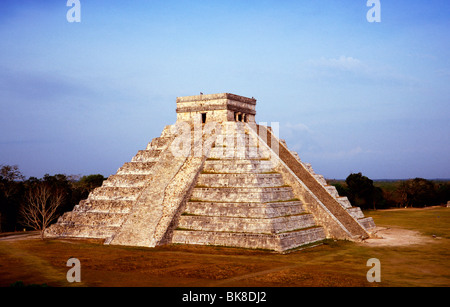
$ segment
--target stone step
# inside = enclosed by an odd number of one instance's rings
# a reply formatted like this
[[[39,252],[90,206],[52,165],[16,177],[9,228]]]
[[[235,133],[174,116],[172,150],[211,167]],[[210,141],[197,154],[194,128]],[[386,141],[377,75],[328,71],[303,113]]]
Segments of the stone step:
[[[115,213],[110,213],[88,212],[77,212],[73,211],[71,212],[67,212],[61,216],[58,220],[58,224],[72,225],[78,227],[81,225],[101,227],[104,226],[119,227],[123,222],[127,216],[127,214]]]
[[[298,214],[300,215],[295,215],[266,219],[246,218],[207,216],[198,216],[182,215],[179,220],[178,229],[184,229],[204,231],[227,232],[259,233],[264,234],[273,234],[297,230],[311,227],[316,225],[313,216],[310,214]]]
[[[274,250],[278,252],[282,252],[308,244],[321,241],[325,239],[325,234],[322,227],[315,227],[313,228],[273,235],[261,234],[240,233],[222,232],[190,231],[182,230],[175,230],[173,235],[172,242],[182,244],[190,244],[211,245],[246,248],[253,249],[261,249]]]
[[[107,187],[142,187],[146,185],[148,181],[151,177],[151,175],[139,174],[115,174],[117,175],[112,175],[105,181],[104,181],[102,186]]]
[[[292,200],[295,198],[291,187],[275,187],[253,188],[246,188],[224,187],[222,188],[194,188],[191,196],[191,200],[196,201],[229,202],[271,202]]]
[[[228,134],[216,134],[215,145],[217,147],[223,147],[221,146],[228,147],[259,147],[259,140],[256,138],[248,134],[242,133],[232,133]]]
[[[364,215],[360,208],[361,207],[353,207],[346,209],[348,213],[354,217],[355,219],[359,219],[364,218]]]
[[[88,200],[136,200],[139,194],[142,189],[139,187],[100,187],[93,190],[89,195]]]
[[[312,176],[315,177],[318,182],[324,186],[327,186],[328,184],[327,182],[323,176],[324,175],[316,175],[318,174]]]
[[[315,175],[315,173],[310,163],[307,163],[301,162],[304,167],[313,175]]]
[[[251,174],[239,173],[234,173],[230,174],[200,174],[197,183],[197,187],[201,186],[202,187],[267,187],[282,186],[284,183],[282,176],[278,173],[266,174],[257,174],[249,173]]]
[[[269,160],[253,160],[249,159],[235,160],[215,160],[207,159],[204,165],[203,172],[206,173],[210,172],[211,173],[266,173],[273,172],[273,163]]]
[[[327,186],[324,186],[326,190],[327,190],[329,194],[335,198],[338,198],[339,196],[338,192],[335,186],[329,185],[325,185]]]
[[[228,147],[212,147],[209,153],[208,158],[217,159],[263,159],[268,160],[270,157],[270,153],[261,149],[262,148],[252,147],[232,148]]]
[[[187,203],[184,213],[194,215],[218,216],[237,217],[262,218],[270,218],[283,216],[300,214],[305,212],[303,207],[301,201],[290,201],[288,202],[264,203],[232,203],[210,202],[187,202]]]
[[[352,206],[350,202],[346,196],[341,196],[336,198],[339,204],[340,203],[345,209],[349,208],[353,207]]]
[[[118,170],[117,174],[127,174],[146,175],[151,175],[152,173],[152,169],[156,162],[127,162]]]
[[[365,229],[369,231],[375,229],[376,227],[375,223],[374,222],[372,217],[367,217],[359,219],[358,220],[358,221]]]
[[[79,205],[75,206],[74,211],[85,212],[111,213],[129,213],[135,200],[88,200],[86,201],[81,201]]]
[[[107,239],[114,235],[118,228],[114,226],[105,226],[101,227],[97,226],[79,225],[75,226],[63,224],[53,224],[51,227],[46,229],[45,235],[51,237],[67,237],[103,239]]]
[[[248,128],[246,125],[242,124],[239,122],[222,122],[218,128],[219,128],[217,133],[224,134],[230,134],[243,133],[248,134]]]
[[[151,150],[141,150],[132,158],[131,162],[155,162],[159,160],[159,157],[162,151],[162,150],[153,149]]]
[[[148,144],[146,149],[149,150],[164,150],[168,146],[172,139],[171,137],[159,137],[152,139],[152,141]]]

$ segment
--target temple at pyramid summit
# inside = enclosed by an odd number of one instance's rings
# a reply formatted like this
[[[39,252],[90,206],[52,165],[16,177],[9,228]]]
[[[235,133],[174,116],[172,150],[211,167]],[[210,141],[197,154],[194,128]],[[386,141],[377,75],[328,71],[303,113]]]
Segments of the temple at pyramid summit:
[[[315,173],[310,164],[301,161],[297,153],[289,150],[285,142],[277,137],[277,129],[255,123],[256,99],[226,93],[180,97],[176,99],[177,121],[172,125],[166,126],[159,137],[154,138],[145,149],[138,151],[131,161],[125,163],[99,187],[94,190],[70,212],[67,212],[44,232],[47,238],[95,238],[104,240],[104,244],[153,247],[165,244],[197,244],[273,250],[279,252],[285,252],[317,244],[328,238],[357,241],[370,237],[375,228],[372,218],[364,216],[359,207],[352,207],[347,198],[340,196],[334,186],[328,185],[323,176]]]

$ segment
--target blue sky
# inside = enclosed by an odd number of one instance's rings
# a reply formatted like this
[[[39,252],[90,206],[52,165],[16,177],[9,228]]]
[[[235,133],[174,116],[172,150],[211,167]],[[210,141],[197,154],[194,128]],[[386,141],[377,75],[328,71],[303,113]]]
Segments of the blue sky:
[[[41,177],[46,173],[111,175],[155,137],[159,136],[164,126],[175,123],[176,96],[227,92],[257,98],[257,122],[279,122],[281,138],[319,173],[328,178],[345,178],[352,172],[361,172],[370,178],[450,178],[450,1],[381,0],[381,23],[369,23],[366,18],[368,8],[365,0],[337,1],[113,1],[81,0],[81,23],[68,23],[66,0],[39,1],[23,0],[19,1],[5,0],[0,3],[0,103],[2,118],[0,125],[0,164],[18,164],[25,176]]]

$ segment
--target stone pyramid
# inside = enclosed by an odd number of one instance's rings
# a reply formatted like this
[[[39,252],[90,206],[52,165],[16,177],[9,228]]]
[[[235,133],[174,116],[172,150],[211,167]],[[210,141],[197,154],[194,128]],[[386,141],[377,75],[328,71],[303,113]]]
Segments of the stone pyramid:
[[[64,214],[45,233],[46,237],[71,237],[104,239],[105,244],[109,244],[154,247],[163,244],[198,244],[265,249],[283,252],[311,244],[316,244],[327,238],[359,240],[369,237],[375,226],[372,218],[364,216],[359,207],[352,207],[347,198],[339,196],[335,188],[327,184],[323,176],[315,174],[310,165],[301,161],[298,154],[289,150],[285,142],[277,137],[270,127],[255,124],[256,99],[225,93],[219,94],[190,96],[177,98],[177,120],[175,124],[165,127],[160,137],[153,139],[144,150],[140,151],[128,162],[71,211]]]

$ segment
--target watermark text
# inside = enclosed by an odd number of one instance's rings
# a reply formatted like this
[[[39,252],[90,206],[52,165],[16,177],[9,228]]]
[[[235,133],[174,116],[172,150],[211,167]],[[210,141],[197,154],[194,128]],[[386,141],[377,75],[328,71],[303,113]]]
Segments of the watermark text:
[[[367,3],[367,7],[370,7],[369,11],[367,13],[366,17],[367,21],[371,23],[376,22],[378,23],[381,22],[381,5],[380,0],[368,0]]]
[[[71,8],[67,11],[66,18],[69,23],[77,22],[77,23],[81,22],[81,4],[79,0],[68,0],[66,4],[67,7],[69,7]]]

